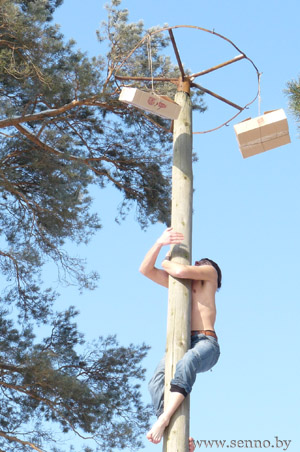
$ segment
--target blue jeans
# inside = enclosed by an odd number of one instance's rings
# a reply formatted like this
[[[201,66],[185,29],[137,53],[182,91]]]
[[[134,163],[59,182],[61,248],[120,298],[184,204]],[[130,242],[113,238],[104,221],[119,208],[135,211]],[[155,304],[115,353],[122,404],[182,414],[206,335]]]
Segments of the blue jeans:
[[[217,340],[213,337],[202,334],[199,334],[191,337],[191,347],[185,354],[182,359],[178,361],[174,377],[171,381],[171,386],[176,386],[183,389],[186,394],[189,394],[196,379],[196,374],[210,370],[218,361],[220,354],[220,348]],[[163,412],[164,394],[165,364],[165,356],[159,363],[150,381],[148,386],[152,401],[157,417]]]

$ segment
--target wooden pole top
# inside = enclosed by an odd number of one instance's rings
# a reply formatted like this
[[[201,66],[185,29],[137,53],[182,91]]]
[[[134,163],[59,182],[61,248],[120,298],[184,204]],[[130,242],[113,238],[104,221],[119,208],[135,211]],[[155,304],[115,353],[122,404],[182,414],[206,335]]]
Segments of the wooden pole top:
[[[179,77],[176,83],[177,85],[177,91],[180,92],[184,92],[190,95],[191,81],[188,77],[184,77],[184,79],[183,79],[180,77]]]

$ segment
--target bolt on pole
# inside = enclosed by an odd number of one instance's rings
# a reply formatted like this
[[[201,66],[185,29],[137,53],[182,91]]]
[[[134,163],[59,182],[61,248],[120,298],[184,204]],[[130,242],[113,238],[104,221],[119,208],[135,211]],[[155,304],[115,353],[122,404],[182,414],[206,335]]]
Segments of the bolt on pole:
[[[173,151],[172,186],[172,213],[171,226],[176,230],[184,234],[184,242],[172,248],[171,259],[181,264],[190,265],[191,261],[192,233],[193,178],[192,167],[192,106],[189,93],[190,83],[188,79],[183,81],[179,79],[178,90],[175,100],[182,108],[179,118],[174,121]],[[178,360],[181,359],[190,346],[191,284],[189,280],[180,280],[169,276],[169,294],[165,376],[165,406],[167,406],[170,392],[170,382],[173,377]],[[172,417],[169,425],[165,431],[163,447],[163,452],[188,452],[189,424],[189,395]]]

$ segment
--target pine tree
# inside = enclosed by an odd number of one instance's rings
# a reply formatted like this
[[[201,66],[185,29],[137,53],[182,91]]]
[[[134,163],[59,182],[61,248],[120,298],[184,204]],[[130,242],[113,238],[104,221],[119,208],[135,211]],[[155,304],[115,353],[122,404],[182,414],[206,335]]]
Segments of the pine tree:
[[[73,444],[76,437],[94,439],[95,446],[92,450],[110,451],[130,446],[134,451],[141,448],[140,436],[148,426],[149,408],[141,404],[140,381],[144,379],[144,371],[140,364],[147,351],[146,345],[125,347],[119,346],[115,337],[101,338],[91,345],[85,344],[83,336],[79,333],[73,320],[77,313],[71,308],[65,312],[53,316],[51,323],[51,334],[40,343],[36,342],[30,326],[25,327],[19,332],[8,318],[2,310],[0,317],[0,385],[1,389],[0,404],[0,450],[6,452],[35,450],[40,451],[65,451],[65,447],[58,447],[62,434],[73,433]],[[79,354],[78,347],[82,350]]]
[[[298,80],[293,80],[289,82],[288,82],[286,91],[285,91],[289,98],[289,106],[300,127],[300,77],[298,77]]]
[[[118,101],[120,87],[115,74],[178,77],[179,71],[164,54],[170,42],[160,33],[156,33],[149,42],[142,46],[124,62],[124,58],[137,44],[146,33],[142,22],[128,23],[128,10],[120,10],[120,0],[113,0],[107,8],[108,18],[98,32],[99,43],[107,48],[107,55],[91,58],[77,50],[74,41],[66,42],[58,27],[53,23],[52,13],[64,0],[0,0],[0,226],[1,230],[0,253],[0,267],[3,278],[7,281],[0,298],[0,404],[0,451],[65,450],[55,445],[57,425],[64,432],[72,432],[83,437],[93,437],[103,452],[128,446],[138,450],[141,446],[139,436],[148,426],[149,409],[142,404],[139,386],[145,375],[140,363],[147,351],[146,345],[121,347],[115,337],[101,338],[93,345],[86,344],[74,321],[77,312],[73,308],[61,313],[52,312],[56,294],[41,281],[41,270],[47,261],[52,260],[82,288],[94,288],[97,277],[95,273],[85,275],[83,262],[68,255],[63,248],[67,238],[76,243],[86,243],[101,226],[98,216],[90,213],[91,199],[88,188],[93,184],[103,188],[111,184],[123,194],[123,202],[119,214],[122,219],[135,204],[138,220],[143,228],[157,221],[168,223],[170,200],[170,153],[172,138],[168,121],[127,106]],[[51,334],[39,342],[33,333],[33,324],[51,324]],[[176,86],[155,85],[161,94],[175,95]],[[195,108],[204,110],[200,93],[195,93]],[[19,323],[9,315],[10,305],[18,315]],[[152,74],[149,67],[149,47],[151,43]]]
[[[16,298],[33,314],[34,306],[28,299],[42,299],[42,294],[37,294],[40,283],[34,279],[46,258],[51,258],[72,273],[82,287],[93,284],[94,273],[90,278],[84,276],[81,261],[71,260],[62,250],[65,239],[69,238],[78,243],[85,242],[100,226],[99,218],[89,213],[91,201],[88,191],[89,185],[95,184],[103,188],[111,184],[123,193],[123,202],[120,208],[120,216],[124,217],[129,209],[136,205],[138,220],[143,227],[152,222],[168,223],[170,210],[170,160],[171,134],[166,132],[166,121],[129,107],[118,101],[119,86],[114,76],[125,55],[138,43],[145,32],[142,22],[128,24],[128,11],[118,9],[119,0],[114,0],[108,8],[108,19],[98,34],[100,42],[105,40],[108,49],[107,56],[90,59],[76,48],[74,42],[65,42],[58,28],[49,21],[49,14],[60,1],[32,0],[2,0],[0,11],[0,189],[2,239],[8,247],[2,246],[0,266],[3,274],[10,278],[16,277],[16,286],[7,297]],[[161,52],[169,43],[159,32],[151,41],[153,74],[173,76],[180,73]],[[147,46],[143,46],[123,64],[118,74],[149,74]],[[171,94],[176,91],[176,86],[158,86],[161,92]],[[50,294],[44,294],[43,307],[47,305]]]

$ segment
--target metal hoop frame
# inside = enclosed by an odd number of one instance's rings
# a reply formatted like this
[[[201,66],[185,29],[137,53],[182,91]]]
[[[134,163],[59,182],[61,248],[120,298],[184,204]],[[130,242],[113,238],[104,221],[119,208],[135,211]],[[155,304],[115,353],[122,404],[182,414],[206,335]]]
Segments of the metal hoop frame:
[[[140,46],[144,44],[148,38],[159,33],[168,32],[172,42],[178,64],[180,69],[182,81],[189,80],[191,87],[196,87],[226,103],[227,103],[240,110],[239,112],[220,125],[212,129],[200,132],[192,132],[195,134],[202,134],[215,131],[227,125],[254,102],[260,96],[260,80],[261,74],[252,60],[234,44],[231,40],[215,31],[192,25],[176,25],[174,26],[161,28],[148,33],[143,37],[122,61],[115,70],[115,78],[119,80],[160,81],[175,83],[178,79],[159,77],[132,77],[118,76],[117,73],[126,62]],[[189,75],[185,75],[173,34],[173,30],[183,28],[196,29],[216,36],[224,40],[236,49],[240,53],[240,57],[237,57],[232,60],[216,66],[205,71]],[[242,59],[247,59],[257,73],[258,87],[256,95],[252,100],[242,107],[240,107],[193,82],[194,78],[216,70],[229,64],[239,61]]]

